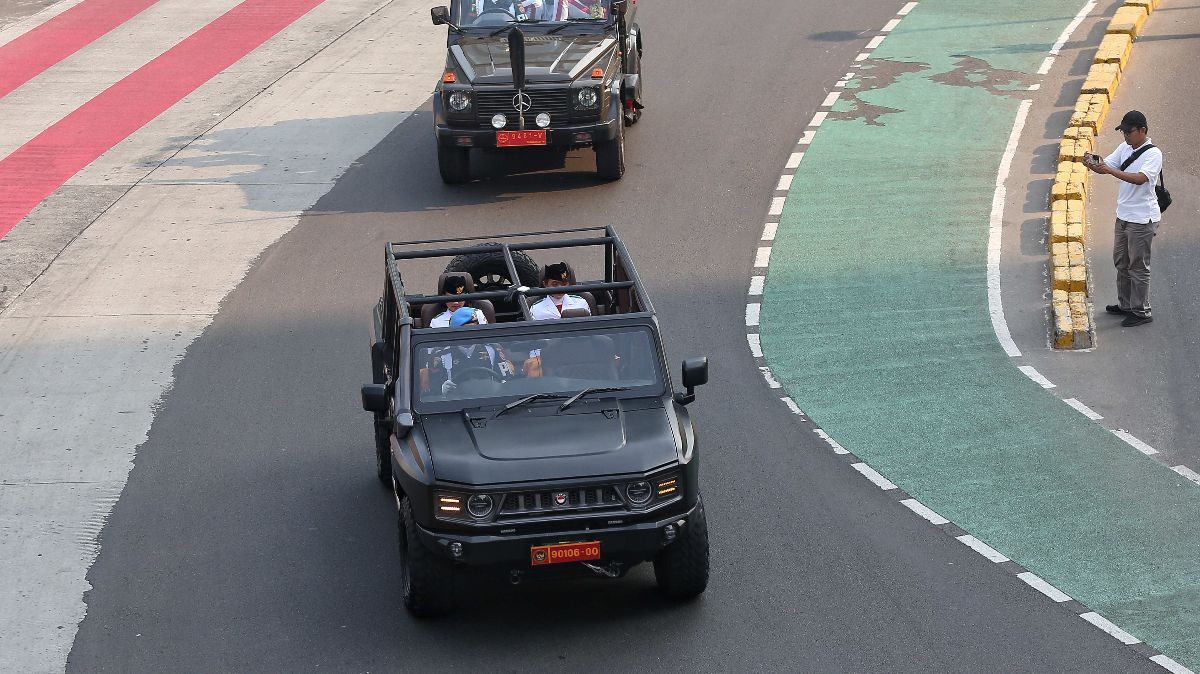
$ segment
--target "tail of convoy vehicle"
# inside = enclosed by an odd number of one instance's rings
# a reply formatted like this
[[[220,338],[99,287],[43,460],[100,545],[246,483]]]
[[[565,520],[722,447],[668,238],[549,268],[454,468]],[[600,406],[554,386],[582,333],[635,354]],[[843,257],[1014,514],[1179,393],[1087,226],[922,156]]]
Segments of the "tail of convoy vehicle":
[[[628,253],[613,227],[510,234],[489,239],[466,238],[387,244],[382,295],[373,310],[370,344],[373,383],[361,387],[363,407],[374,414],[378,478],[392,490],[397,509],[404,605],[418,617],[445,613],[453,607],[456,581],[467,573],[491,573],[515,583],[529,577],[574,573],[617,578],[642,561],[652,562],[660,590],[670,597],[686,600],[705,591],[709,575],[708,529],[698,481],[699,455],[695,429],[687,406],[695,399],[694,388],[708,382],[707,358],[684,360],[681,393],[674,390],[665,360],[657,318]],[[583,253],[600,263],[603,278],[579,282],[568,264],[566,288],[536,288],[538,266],[528,254],[546,255],[550,263]],[[442,289],[448,277],[462,294],[412,294],[401,266],[436,257],[452,258],[441,279],[423,278],[419,284]],[[557,320],[532,320],[531,304],[561,291],[584,299],[591,309],[567,311]],[[430,328],[430,321],[451,301],[462,301],[487,317],[487,324]]]
[[[599,176],[606,180],[617,180],[624,174],[624,128],[637,122],[643,108],[641,75],[642,33],[635,20],[636,0],[452,0],[450,7],[435,7],[430,11],[434,25],[448,25],[446,67],[432,98],[440,175],[448,185],[469,181],[472,150],[511,153],[525,147],[594,148]]]

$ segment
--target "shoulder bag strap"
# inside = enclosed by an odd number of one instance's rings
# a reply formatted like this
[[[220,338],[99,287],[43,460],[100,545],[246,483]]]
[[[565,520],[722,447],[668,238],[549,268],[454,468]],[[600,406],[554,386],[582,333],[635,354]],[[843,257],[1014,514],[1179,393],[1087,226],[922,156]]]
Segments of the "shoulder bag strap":
[[[1119,168],[1123,172],[1144,153],[1155,146],[1151,144],[1145,144],[1134,152],[1123,162]]]

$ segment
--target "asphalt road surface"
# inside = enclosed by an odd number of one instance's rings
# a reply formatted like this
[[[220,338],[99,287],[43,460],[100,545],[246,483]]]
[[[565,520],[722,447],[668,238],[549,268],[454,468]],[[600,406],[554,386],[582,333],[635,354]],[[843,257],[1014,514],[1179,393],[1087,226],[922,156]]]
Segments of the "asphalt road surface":
[[[867,39],[898,7],[859,0],[819,8],[801,3],[737,8],[706,0],[679,9],[647,2],[638,14],[646,36],[647,115],[627,135],[627,178],[616,184],[597,183],[587,151],[566,158],[524,157],[516,171],[484,162],[478,183],[447,189],[438,178],[427,104],[354,165],[288,235],[268,249],[184,358],[101,537],[101,553],[88,575],[87,611],[67,663],[70,671],[303,671],[611,669],[826,671],[1155,671],[1152,664],[896,503],[828,450],[765,386],[746,347],[743,315],[752,259],[770,196],[796,137]],[[703,452],[702,484],[712,532],[713,580],[701,600],[678,606],[659,599],[645,567],[618,582],[593,580],[509,586],[475,585],[450,619],[425,622],[409,618],[399,602],[394,503],[374,478],[370,418],[358,408],[358,386],[369,378],[366,344],[367,310],[378,294],[384,241],[614,223],[629,246],[659,312],[672,364],[692,355],[710,355],[713,375],[694,406]]]

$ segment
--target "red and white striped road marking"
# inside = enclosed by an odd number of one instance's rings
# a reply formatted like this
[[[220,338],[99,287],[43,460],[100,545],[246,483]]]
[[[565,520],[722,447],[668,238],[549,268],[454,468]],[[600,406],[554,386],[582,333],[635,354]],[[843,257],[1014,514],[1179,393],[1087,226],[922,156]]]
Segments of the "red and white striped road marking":
[[[0,161],[0,239],[34,208],[76,173],[210,79],[236,62],[325,0],[246,0],[78,108]],[[35,34],[54,20],[30,32]]]

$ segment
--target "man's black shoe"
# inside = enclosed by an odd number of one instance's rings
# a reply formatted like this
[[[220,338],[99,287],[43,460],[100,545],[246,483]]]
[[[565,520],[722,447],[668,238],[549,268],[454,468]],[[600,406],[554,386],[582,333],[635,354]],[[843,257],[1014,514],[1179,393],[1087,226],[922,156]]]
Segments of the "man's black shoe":
[[[1131,312],[1128,310],[1120,308],[1119,305],[1107,305],[1104,310],[1108,313],[1118,315],[1131,315]]]
[[[1152,322],[1153,318],[1149,316],[1141,316],[1130,314],[1121,323],[1122,327],[1132,327]]]

